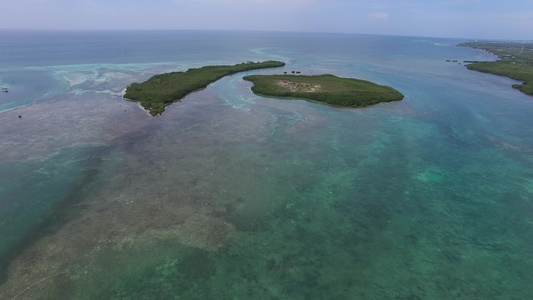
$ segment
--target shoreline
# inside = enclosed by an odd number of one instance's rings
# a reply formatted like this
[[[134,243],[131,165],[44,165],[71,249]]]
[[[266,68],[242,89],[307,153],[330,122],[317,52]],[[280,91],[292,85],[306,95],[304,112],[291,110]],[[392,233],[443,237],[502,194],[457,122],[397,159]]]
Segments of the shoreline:
[[[127,88],[124,88],[120,93],[120,94],[124,100],[132,102],[135,102],[134,100],[128,99],[124,97],[126,93]],[[138,108],[139,107],[142,111],[146,112],[149,116],[153,116],[150,113],[150,111],[146,109],[138,102],[136,102]]]

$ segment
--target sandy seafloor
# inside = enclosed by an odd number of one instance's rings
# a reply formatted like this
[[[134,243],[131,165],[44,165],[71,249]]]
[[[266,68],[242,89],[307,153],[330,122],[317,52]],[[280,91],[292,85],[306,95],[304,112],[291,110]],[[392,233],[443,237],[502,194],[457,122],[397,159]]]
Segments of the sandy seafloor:
[[[10,88],[0,96],[0,299],[533,299],[533,98],[511,88],[514,80],[471,71],[447,60],[495,60],[493,55],[455,45],[462,40],[354,35],[233,32],[52,32],[0,32],[0,86]],[[338,76],[359,78],[394,87],[405,95],[404,100],[363,109],[340,109],[300,100],[270,99],[254,95],[240,73],[222,79],[172,105],[160,117],[151,117],[134,103],[123,100],[120,92],[131,82],[142,81],[155,74],[205,65],[227,64],[273,59],[287,62],[286,68],[249,72],[261,74],[298,70],[305,74],[331,73]]]

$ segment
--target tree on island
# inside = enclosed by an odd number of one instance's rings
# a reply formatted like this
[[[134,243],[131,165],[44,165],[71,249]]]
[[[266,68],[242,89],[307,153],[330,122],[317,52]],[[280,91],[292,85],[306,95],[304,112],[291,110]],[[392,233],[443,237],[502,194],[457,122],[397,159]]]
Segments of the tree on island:
[[[231,66],[226,65],[218,66],[206,66],[199,68],[191,68],[184,72],[175,72],[157,75],[154,76],[142,83],[133,83],[128,86],[125,93],[124,98],[130,100],[138,102],[154,116],[159,115],[164,112],[166,106],[178,101],[191,92],[203,89],[213,82],[225,76],[244,71],[256,69],[280,67],[285,66],[285,62],[275,61],[266,61],[264,62],[250,62],[238,64]]]

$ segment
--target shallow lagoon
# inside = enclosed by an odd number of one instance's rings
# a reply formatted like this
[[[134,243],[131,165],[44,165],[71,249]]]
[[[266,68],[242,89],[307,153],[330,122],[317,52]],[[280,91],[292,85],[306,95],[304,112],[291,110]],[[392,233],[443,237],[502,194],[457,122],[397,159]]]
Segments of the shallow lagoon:
[[[352,35],[225,32],[99,32],[69,33],[2,32],[0,82],[11,91],[0,94],[0,248],[2,260],[1,298],[90,299],[94,298],[275,299],[444,299],[531,299],[533,224],[532,121],[533,99],[511,88],[511,79],[473,72],[445,60],[494,60],[492,56],[477,50],[455,47],[460,40]],[[262,98],[253,94],[242,74],[230,75],[168,107],[161,117],[151,117],[134,103],[122,100],[120,91],[131,82],[145,80],[154,74],[213,64],[227,64],[270,59],[286,61],[285,69],[358,78],[394,87],[406,96],[402,101],[355,110],[333,108],[303,101]],[[259,70],[252,73],[269,74],[277,70]]]

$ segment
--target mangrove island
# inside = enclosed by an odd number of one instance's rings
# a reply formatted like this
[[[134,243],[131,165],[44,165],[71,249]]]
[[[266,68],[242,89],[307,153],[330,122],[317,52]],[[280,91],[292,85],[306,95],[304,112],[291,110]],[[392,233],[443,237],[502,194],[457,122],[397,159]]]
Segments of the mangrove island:
[[[500,60],[489,62],[474,62],[466,65],[468,69],[491,74],[509,77],[509,78],[524,82],[521,84],[516,84],[512,86],[528,95],[533,96],[533,43],[517,42],[483,42],[478,41],[459,44],[458,46],[469,47],[486,51],[499,57]]]
[[[250,62],[238,64],[231,66],[227,65],[215,66],[206,66],[199,68],[193,68],[189,69],[185,72],[174,72],[156,75],[142,83],[133,83],[128,86],[123,98],[138,102],[153,116],[159,115],[164,112],[166,106],[178,101],[191,92],[206,88],[210,84],[225,76],[236,73],[249,70],[258,69],[280,67],[285,66],[285,62],[275,61],[267,61],[263,62]]]
[[[252,91],[259,95],[287,98],[295,98],[316,101],[330,105],[345,107],[363,107],[383,102],[388,102],[402,100],[405,96],[391,87],[378,85],[368,81],[349,78],[342,78],[328,74],[311,76],[303,75],[254,75],[246,76],[242,79],[253,82]]]

